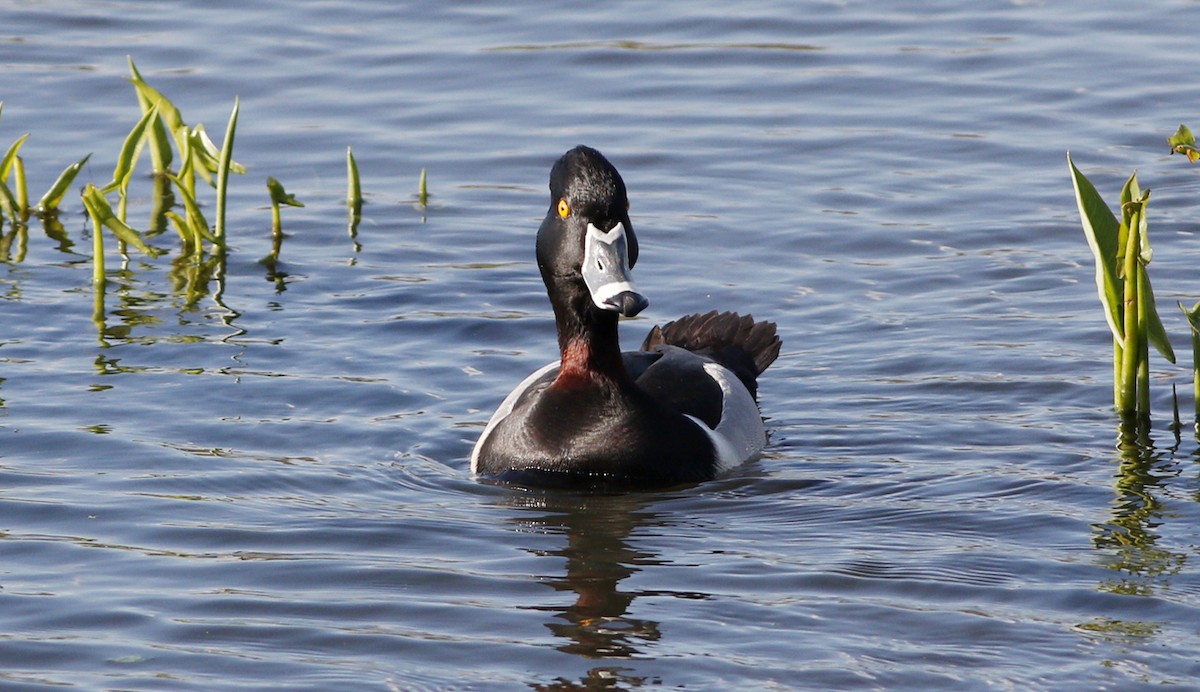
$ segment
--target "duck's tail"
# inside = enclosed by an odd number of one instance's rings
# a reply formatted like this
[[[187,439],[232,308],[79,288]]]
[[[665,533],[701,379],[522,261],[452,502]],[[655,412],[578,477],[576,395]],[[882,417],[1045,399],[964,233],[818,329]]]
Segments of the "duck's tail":
[[[779,355],[781,344],[775,323],[764,321],[756,323],[751,315],[742,316],[731,312],[714,312],[689,315],[653,328],[642,345],[642,350],[650,350],[661,344],[677,346],[708,357],[732,371],[743,383],[752,395],[756,397],[756,379]]]

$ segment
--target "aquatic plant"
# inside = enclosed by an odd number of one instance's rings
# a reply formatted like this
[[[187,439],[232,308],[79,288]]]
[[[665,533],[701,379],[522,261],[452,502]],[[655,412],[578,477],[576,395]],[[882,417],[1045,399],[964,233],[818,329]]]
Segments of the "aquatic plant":
[[[351,213],[357,215],[361,214],[363,202],[359,170],[358,166],[353,154],[351,147],[347,147],[347,204],[351,209]]]
[[[346,201],[348,208],[348,234],[354,241],[356,253],[360,248],[357,239],[357,227],[361,220],[363,201],[358,165],[353,155],[351,147],[347,147],[347,197]]]
[[[1185,125],[1181,124],[1175,134],[1167,139],[1170,146],[1172,154],[1181,154],[1186,156],[1190,162],[1194,163],[1200,159],[1200,150],[1196,146],[1196,140],[1189,128]]]
[[[103,184],[89,184],[81,191],[81,200],[92,223],[93,282],[95,286],[95,321],[102,326],[105,277],[105,236],[111,234],[124,256],[128,244],[153,257],[166,252],[146,242],[172,226],[178,233],[182,247],[179,257],[172,262],[171,276],[177,287],[186,286],[189,305],[203,295],[204,286],[212,277],[222,283],[227,242],[227,206],[230,173],[244,174],[246,169],[232,158],[241,100],[235,98],[220,148],[211,141],[203,124],[188,125],[178,107],[158,89],[148,83],[129,56],[129,81],[133,86],[141,114],[125,138],[116,159],[111,179]],[[0,260],[9,261],[15,246],[17,262],[23,258],[28,235],[25,223],[32,212],[40,217],[47,236],[67,252],[73,244],[58,217],[58,209],[75,180],[90,159],[90,154],[67,167],[35,205],[30,205],[21,148],[30,136],[24,133],[11,144],[0,159],[0,227],[8,218],[14,230],[0,234]],[[130,190],[141,155],[150,152],[152,186],[150,219],[144,230],[137,230],[127,217]],[[351,149],[347,147],[347,198],[350,236],[355,238],[364,203],[358,166]],[[272,266],[279,256],[282,233],[279,205],[304,207],[272,178],[267,181],[272,195],[273,235]],[[209,224],[203,190],[197,187],[197,176],[216,190],[215,206],[207,210],[216,222]],[[423,209],[428,203],[427,174],[422,168],[418,188],[418,203]],[[282,288],[282,276],[271,267],[272,276]],[[213,245],[212,257],[205,257],[205,243]],[[116,192],[115,205],[108,197]]]
[[[234,104],[227,126],[216,169],[217,180],[216,184],[217,194],[217,217],[215,234],[219,242],[224,246],[227,190],[229,173],[234,165],[232,154],[240,101],[236,96]],[[246,172],[244,168],[239,167],[241,173]]]
[[[1183,303],[1177,301],[1178,305],[1183,312],[1190,326],[1193,358],[1193,384],[1195,407],[1195,419],[1197,433],[1200,433],[1200,302],[1196,303],[1190,310],[1185,307]]]
[[[1192,339],[1193,363],[1193,384],[1195,407],[1195,430],[1200,436],[1200,302],[1196,303],[1190,310],[1181,302],[1176,302],[1184,314],[1190,327]],[[1181,154],[1187,157],[1189,162],[1194,163],[1200,159],[1200,149],[1196,145],[1196,140],[1190,129],[1186,125],[1181,124],[1175,134],[1167,139],[1172,154]]]
[[[124,221],[126,217],[126,213],[128,186],[131,180],[139,153],[146,140],[145,135],[152,122],[158,122],[158,108],[155,104],[146,111],[127,136],[118,155],[117,163],[114,169],[112,181],[100,190],[105,194],[115,190],[119,193],[118,217]]]
[[[155,174],[170,179],[182,197],[187,214],[182,217],[192,228],[180,234],[192,238],[199,236],[211,241],[222,251],[225,247],[225,225],[228,178],[230,172],[245,174],[245,167],[233,160],[232,153],[240,104],[236,97],[226,129],[222,146],[219,150],[209,137],[203,123],[192,127],[186,124],[179,109],[173,102],[144,80],[133,61],[129,57],[130,81],[134,86],[143,115],[129,136],[119,158],[118,170],[124,174],[119,178],[114,174],[114,184],[124,179],[126,186],[143,144],[148,142]],[[197,174],[216,189],[216,223],[211,228],[199,209],[195,179]],[[179,170],[173,173],[170,167],[175,158],[174,152],[179,154]],[[105,190],[113,189],[111,183]]]
[[[1135,172],[1127,181],[1121,191],[1120,222],[1110,210],[1089,180],[1077,169],[1068,153],[1067,158],[1084,233],[1094,258],[1097,290],[1113,339],[1114,351],[1114,407],[1124,417],[1148,418],[1150,413],[1148,347],[1151,343],[1169,362],[1176,362],[1173,350],[1158,314],[1146,267],[1152,258],[1146,213],[1150,192],[1140,190]]]
[[[65,169],[39,201],[35,210],[40,214],[53,213],[58,207],[70,186],[82,168],[90,158],[90,153]]]
[[[272,263],[277,260],[280,252],[283,234],[281,220],[280,205],[296,207],[305,207],[303,203],[297,200],[293,194],[287,193],[282,184],[272,177],[268,177],[266,184],[271,198],[272,212],[273,243],[271,253],[264,261]]]
[[[24,163],[19,154],[20,149],[30,136],[27,132],[18,138],[9,148],[0,162],[0,209],[14,225],[21,224],[34,212],[43,215],[56,213],[58,206],[72,182],[90,157],[90,154],[65,169],[32,210],[29,205]],[[8,185],[11,176],[13,183],[12,188]],[[4,103],[0,100],[0,115]]]
[[[272,208],[273,229],[278,233],[281,229],[281,222],[280,205],[292,206],[301,208],[305,206],[302,202],[298,201],[293,194],[287,193],[282,184],[272,177],[268,177],[266,184],[271,198]]]
[[[121,243],[132,245],[149,256],[153,257],[163,254],[161,250],[147,245],[137,231],[116,216],[108,201],[96,186],[89,183],[82,192],[82,200],[93,222],[93,284],[100,286],[105,282],[104,228],[110,230]]]

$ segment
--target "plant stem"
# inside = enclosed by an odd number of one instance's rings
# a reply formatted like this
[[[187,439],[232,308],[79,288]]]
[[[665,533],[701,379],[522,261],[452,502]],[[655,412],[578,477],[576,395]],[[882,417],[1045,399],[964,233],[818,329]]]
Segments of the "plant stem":
[[[14,190],[16,202],[21,216],[27,218],[29,213],[28,196],[26,181],[26,177],[22,157],[16,156],[13,161],[12,167],[12,171],[14,178]]]
[[[1193,381],[1194,391],[1195,413],[1194,419],[1195,423],[1195,430],[1198,436],[1200,436],[1200,333],[1193,327],[1191,331],[1193,355]]]
[[[105,265],[103,235],[103,227],[96,212],[89,208],[93,221],[93,285],[102,290],[105,279]]]
[[[1136,263],[1138,285],[1138,346],[1139,356],[1137,390],[1137,411],[1139,416],[1150,417],[1149,372],[1148,368],[1149,358],[1149,311],[1152,307],[1148,305],[1149,293],[1147,286],[1146,268],[1140,261]]]
[[[1117,409],[1123,415],[1134,413],[1136,409],[1136,387],[1141,351],[1139,339],[1138,257],[1140,226],[1136,215],[1129,221],[1124,258],[1123,279],[1124,291],[1123,298],[1124,314],[1121,375],[1121,382],[1118,396]]]
[[[276,201],[272,199],[272,249],[267,259],[269,262],[273,263],[277,261],[281,250],[282,238],[282,229],[280,208],[280,204]]]

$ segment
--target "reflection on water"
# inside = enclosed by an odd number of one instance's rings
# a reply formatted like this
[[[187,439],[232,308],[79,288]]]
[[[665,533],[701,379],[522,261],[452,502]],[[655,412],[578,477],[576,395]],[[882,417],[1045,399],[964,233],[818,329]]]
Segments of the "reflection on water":
[[[1122,575],[1112,582],[1102,585],[1103,589],[1116,593],[1147,596],[1152,595],[1165,578],[1177,574],[1186,563],[1187,554],[1157,547],[1161,535],[1155,531],[1166,520],[1163,501],[1158,495],[1165,481],[1179,477],[1181,470],[1172,453],[1157,449],[1149,433],[1149,426],[1140,422],[1124,421],[1118,429],[1118,453],[1114,487],[1116,492],[1111,519],[1098,527],[1094,542],[1097,548],[1113,556],[1106,566]]]
[[[146,343],[158,342],[162,337],[151,335],[162,326],[163,318],[156,313],[164,308],[171,296],[151,290],[144,285],[147,281],[139,276],[139,271],[151,269],[141,267],[137,272],[129,266],[127,258],[121,269],[109,271],[105,282],[93,284],[93,303],[92,318],[101,344],[107,347],[116,342],[140,341]],[[196,311],[201,300],[210,296],[217,307],[227,315],[226,326],[230,326],[237,313],[223,303],[226,252],[220,251],[206,254],[201,251],[185,248],[171,263],[167,278],[176,299],[171,307],[178,314],[178,322],[182,327],[191,321],[187,315]],[[174,334],[166,337],[173,342],[197,341],[201,338]],[[135,337],[137,327],[148,336]]]
[[[1176,432],[1174,448],[1159,450],[1153,441],[1148,420],[1122,420],[1118,427],[1116,467],[1112,515],[1108,522],[1096,525],[1093,542],[1101,557],[1103,566],[1115,573],[1113,577],[1100,583],[1098,587],[1101,591],[1126,596],[1153,597],[1161,590],[1170,588],[1171,578],[1180,573],[1187,563],[1188,554],[1167,549],[1158,545],[1161,535],[1157,530],[1168,519],[1161,496],[1165,482],[1178,477],[1182,472],[1173,455],[1181,440]],[[1081,626],[1085,630],[1109,636],[1142,638],[1158,634],[1162,626],[1154,621],[1099,618]]]
[[[645,567],[662,563],[661,556],[631,544],[631,535],[643,529],[662,525],[661,515],[646,509],[649,496],[546,492],[511,498],[508,503],[528,511],[513,519],[518,531],[544,533],[563,536],[565,543],[561,548],[537,553],[543,556],[562,557],[565,561],[563,574],[538,576],[539,582],[570,598],[570,603],[534,607],[551,615],[545,627],[563,641],[556,647],[561,651],[590,659],[625,659],[646,655],[648,647],[661,638],[658,621],[634,616],[631,611],[635,600],[641,593],[621,588],[621,582]],[[628,676],[628,669],[619,665],[607,664],[591,667],[579,684],[587,688],[597,685],[646,682],[644,677]],[[540,689],[571,689],[576,684],[560,679],[556,684],[536,687]]]

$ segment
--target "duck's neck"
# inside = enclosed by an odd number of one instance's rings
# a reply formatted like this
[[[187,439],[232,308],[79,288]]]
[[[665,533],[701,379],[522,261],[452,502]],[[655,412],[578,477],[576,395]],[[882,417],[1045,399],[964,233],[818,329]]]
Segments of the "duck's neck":
[[[561,355],[561,365],[558,382],[563,385],[600,380],[623,382],[629,378],[621,357],[618,333],[618,317],[615,313],[596,309],[585,294],[586,301],[577,300],[573,303],[554,301],[557,333]]]

